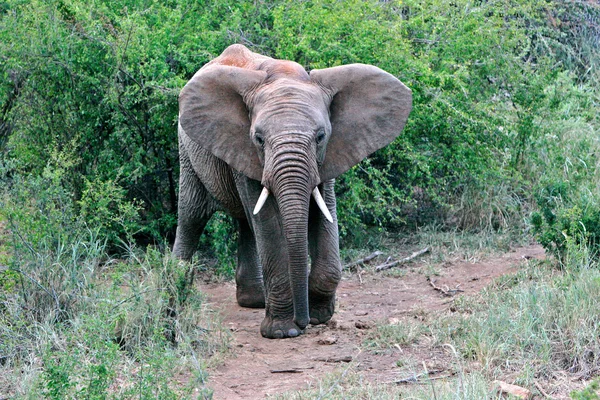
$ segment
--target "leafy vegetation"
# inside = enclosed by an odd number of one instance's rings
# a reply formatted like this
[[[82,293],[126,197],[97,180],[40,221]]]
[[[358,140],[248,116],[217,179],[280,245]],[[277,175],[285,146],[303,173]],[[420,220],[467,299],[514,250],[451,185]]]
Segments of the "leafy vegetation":
[[[600,6],[592,2],[557,0],[514,1],[434,0],[419,1],[331,0],[197,1],[93,0],[0,0],[0,353],[0,387],[12,395],[36,397],[143,397],[155,389],[165,398],[192,397],[192,387],[209,396],[203,383],[206,360],[224,350],[227,341],[199,294],[187,285],[189,271],[170,259],[167,248],[175,230],[178,172],[176,129],[178,91],[198,69],[232,43],[242,43],[261,54],[295,60],[309,70],[356,62],[374,64],[401,78],[413,91],[414,109],[401,137],[338,179],[336,187],[342,246],[361,248],[375,245],[374,233],[427,232],[432,225],[449,235],[473,232],[533,234],[562,264],[562,273],[532,266],[511,289],[498,296],[489,293],[489,305],[498,311],[488,319],[482,308],[469,318],[447,323],[446,337],[453,340],[466,359],[479,359],[492,369],[505,368],[498,360],[535,353],[551,365],[576,364],[579,372],[598,367],[592,304],[597,307],[597,259],[600,248],[600,140],[598,113]],[[235,264],[235,228],[228,216],[218,215],[207,228],[202,244],[218,261],[220,274],[231,275]],[[467,376],[471,390],[451,399],[487,394],[482,376]],[[177,384],[178,369],[193,370],[194,380]],[[421,333],[420,328],[396,336],[408,343]],[[578,315],[585,328],[575,330],[567,315]],[[547,372],[541,363],[528,372],[539,377]],[[498,336],[499,324],[507,324],[508,334]]]
[[[100,238],[98,231],[92,231],[74,217],[69,207],[69,195],[63,192],[47,190],[48,182],[39,179],[21,180],[19,186],[2,199],[3,218],[7,221],[13,240],[10,266],[0,268],[0,387],[3,394],[27,398],[127,398],[140,397],[179,398],[202,394],[207,397],[210,392],[204,385],[206,362],[215,356],[226,351],[229,338],[219,325],[217,318],[205,305],[201,293],[189,285],[189,268],[151,246],[145,252],[129,247],[121,259],[111,259],[106,250],[107,238]],[[178,375],[184,369],[188,382],[178,382]]]
[[[361,245],[366,230],[408,228],[434,222],[465,229],[506,229],[523,224],[523,217],[535,203],[535,188],[546,183],[541,172],[551,167],[555,179],[562,159],[581,172],[583,162],[588,174],[596,176],[597,152],[564,153],[565,144],[583,150],[591,141],[597,146],[596,90],[598,57],[592,46],[599,36],[593,22],[600,12],[595,4],[540,0],[523,4],[506,0],[485,2],[430,0],[423,2],[330,1],[210,2],[181,1],[168,3],[133,1],[83,3],[63,0],[25,2],[12,0],[3,2],[0,101],[2,105],[2,149],[12,174],[39,174],[53,162],[65,169],[61,186],[72,195],[76,211],[91,224],[102,227],[111,244],[127,237],[160,243],[163,237],[173,238],[175,220],[178,167],[175,135],[178,91],[200,66],[220,53],[228,44],[240,42],[265,55],[295,60],[309,69],[356,62],[375,64],[401,78],[414,92],[414,108],[405,131],[399,139],[339,179],[337,188],[344,243]]]

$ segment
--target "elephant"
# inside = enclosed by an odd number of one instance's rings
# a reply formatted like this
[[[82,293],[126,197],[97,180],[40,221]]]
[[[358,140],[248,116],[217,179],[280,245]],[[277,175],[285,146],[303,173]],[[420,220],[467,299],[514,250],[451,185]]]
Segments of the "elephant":
[[[236,220],[239,229],[237,264],[235,275],[237,303],[243,307],[265,308],[265,315],[259,332],[266,338],[288,338],[303,334],[306,326],[327,323],[334,313],[336,289],[341,278],[341,270],[334,179],[375,151],[389,144],[402,132],[412,107],[412,92],[394,76],[374,66],[362,64],[352,64],[308,71],[295,62],[275,59],[254,52],[237,43],[225,49],[222,54],[206,64],[191,78],[180,92],[178,133],[180,165],[178,223],[173,251],[175,257],[188,261],[196,250],[201,233],[212,214],[223,210]]]

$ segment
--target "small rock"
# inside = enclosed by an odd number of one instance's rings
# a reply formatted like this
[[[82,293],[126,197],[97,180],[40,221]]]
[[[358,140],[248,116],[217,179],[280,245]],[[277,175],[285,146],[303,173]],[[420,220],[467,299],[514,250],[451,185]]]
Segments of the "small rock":
[[[369,329],[372,327],[367,322],[361,321],[360,320],[355,322],[355,327],[359,329]]]
[[[351,327],[346,324],[339,323],[337,329],[338,329],[343,331],[351,329],[349,328]]]
[[[329,336],[327,337],[321,338],[318,340],[318,344],[325,345],[332,345],[338,342],[338,338],[334,336]]]
[[[529,399],[532,394],[529,390],[516,385],[509,384],[505,382],[496,380],[492,383],[495,386],[497,391],[515,396],[522,399]]]
[[[356,316],[364,316],[368,315],[368,311],[367,311],[361,310],[363,311],[357,311],[353,314]]]
[[[400,319],[393,317],[392,317],[388,319],[388,323],[391,325],[399,325],[400,323]]]

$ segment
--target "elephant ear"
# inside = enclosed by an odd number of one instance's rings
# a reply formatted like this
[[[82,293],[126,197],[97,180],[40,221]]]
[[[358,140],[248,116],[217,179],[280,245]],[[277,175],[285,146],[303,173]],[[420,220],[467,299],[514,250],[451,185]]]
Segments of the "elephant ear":
[[[251,178],[260,181],[262,176],[262,167],[256,149],[249,136],[250,122],[244,98],[265,79],[266,75],[265,71],[257,71],[236,67],[220,65],[210,65],[199,70],[181,91],[179,98],[179,122],[186,135],[203,148],[208,150],[216,156],[238,171]]]
[[[330,117],[332,132],[327,147],[325,158],[320,170],[321,181],[335,178],[346,171],[372,153],[390,143],[401,133],[412,107],[412,91],[392,75],[374,66],[361,64],[351,64],[343,66],[311,71],[310,75],[312,80],[323,88],[332,98],[330,106]]]

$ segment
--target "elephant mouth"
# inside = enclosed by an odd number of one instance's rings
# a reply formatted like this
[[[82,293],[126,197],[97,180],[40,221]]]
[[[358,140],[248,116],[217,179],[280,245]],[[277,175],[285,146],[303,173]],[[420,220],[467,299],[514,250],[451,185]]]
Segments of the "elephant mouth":
[[[312,195],[316,202],[319,208],[327,220],[331,223],[333,223],[333,219],[329,210],[317,186],[312,190]],[[266,201],[269,195],[269,190],[264,186],[261,193],[253,211],[253,214],[256,215],[259,213]]]

